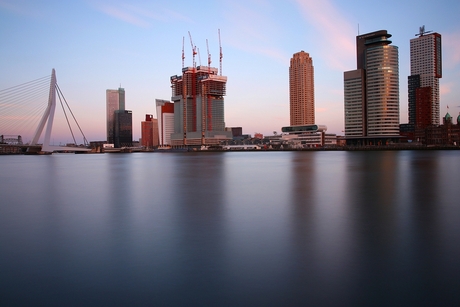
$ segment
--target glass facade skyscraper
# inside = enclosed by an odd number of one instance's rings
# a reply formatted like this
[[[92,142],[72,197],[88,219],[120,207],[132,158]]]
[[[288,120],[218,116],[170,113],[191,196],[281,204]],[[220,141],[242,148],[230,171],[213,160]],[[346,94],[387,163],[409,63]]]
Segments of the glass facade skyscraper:
[[[387,43],[373,47],[369,47],[366,51],[366,89],[367,111],[367,136],[394,136],[399,135],[399,77],[398,48]]]
[[[344,98],[345,120],[345,135],[348,144],[385,144],[393,141],[399,137],[399,70],[398,47],[391,45],[390,36],[385,29],[361,35],[356,37],[357,55],[357,70],[344,72]]]
[[[132,147],[132,111],[124,110],[115,110],[114,133],[114,148],[128,147]]]

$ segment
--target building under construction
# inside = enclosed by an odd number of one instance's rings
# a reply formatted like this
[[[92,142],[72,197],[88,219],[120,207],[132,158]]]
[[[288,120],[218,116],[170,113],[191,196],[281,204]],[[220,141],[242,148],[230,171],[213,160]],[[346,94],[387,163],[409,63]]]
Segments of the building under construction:
[[[190,145],[194,146],[201,145],[214,145],[232,138],[231,131],[225,131],[224,110],[224,97],[226,94],[226,87],[227,77],[218,74],[218,69],[210,66],[201,66],[195,67],[195,60],[193,67],[183,67],[181,76],[175,75],[170,78],[172,91],[172,97],[171,99],[174,103],[174,132],[171,136],[171,142],[173,146]],[[208,64],[210,64],[210,56],[208,51]]]

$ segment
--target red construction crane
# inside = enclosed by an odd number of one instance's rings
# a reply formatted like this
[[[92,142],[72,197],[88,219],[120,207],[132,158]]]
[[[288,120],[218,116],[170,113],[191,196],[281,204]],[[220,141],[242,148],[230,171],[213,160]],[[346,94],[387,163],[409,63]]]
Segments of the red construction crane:
[[[190,41],[192,49],[193,61],[193,67],[196,68],[195,56],[197,53],[196,48],[197,47],[193,45],[192,38],[189,30],[188,32],[190,39]]]
[[[208,60],[208,73],[212,72],[211,71],[211,55],[209,51],[208,40],[206,39],[207,50]]]
[[[221,42],[220,33],[220,29],[218,29],[219,43],[220,57],[219,55],[220,63],[220,75],[222,75],[222,60],[223,56]]]
[[[185,37],[183,37],[182,52],[182,70],[184,67],[185,54],[184,51],[184,45]]]

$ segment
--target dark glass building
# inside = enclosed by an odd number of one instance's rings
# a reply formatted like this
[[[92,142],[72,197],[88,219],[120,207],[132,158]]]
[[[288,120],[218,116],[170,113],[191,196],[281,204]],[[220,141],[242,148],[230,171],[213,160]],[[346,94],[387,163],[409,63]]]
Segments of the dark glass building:
[[[114,148],[128,147],[132,147],[132,111],[126,110],[116,110],[114,114]]]
[[[116,90],[112,90],[110,89],[106,90],[106,116],[107,138],[107,143],[112,144],[114,143],[114,136],[115,130],[114,132],[115,110],[125,110],[125,92],[124,88],[119,88]]]

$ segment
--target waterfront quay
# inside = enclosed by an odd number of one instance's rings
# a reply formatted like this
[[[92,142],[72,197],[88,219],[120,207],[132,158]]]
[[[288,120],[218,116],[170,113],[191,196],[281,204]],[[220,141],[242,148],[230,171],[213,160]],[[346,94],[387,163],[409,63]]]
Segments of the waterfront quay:
[[[356,146],[328,146],[320,147],[298,148],[286,148],[278,147],[274,148],[254,147],[255,146],[247,147],[234,147],[230,148],[223,146],[214,146],[210,148],[191,147],[182,147],[166,149],[143,149],[139,148],[131,149],[126,148],[115,150],[93,150],[89,152],[85,152],[85,154],[98,153],[173,153],[220,152],[262,152],[285,151],[364,151],[379,151],[412,150],[460,150],[460,146],[448,145],[432,145],[410,144],[394,144],[390,145],[378,145]],[[16,145],[12,145],[0,144],[0,155],[42,154],[40,150],[40,146]],[[59,153],[78,153],[69,149],[69,151],[59,151]]]

